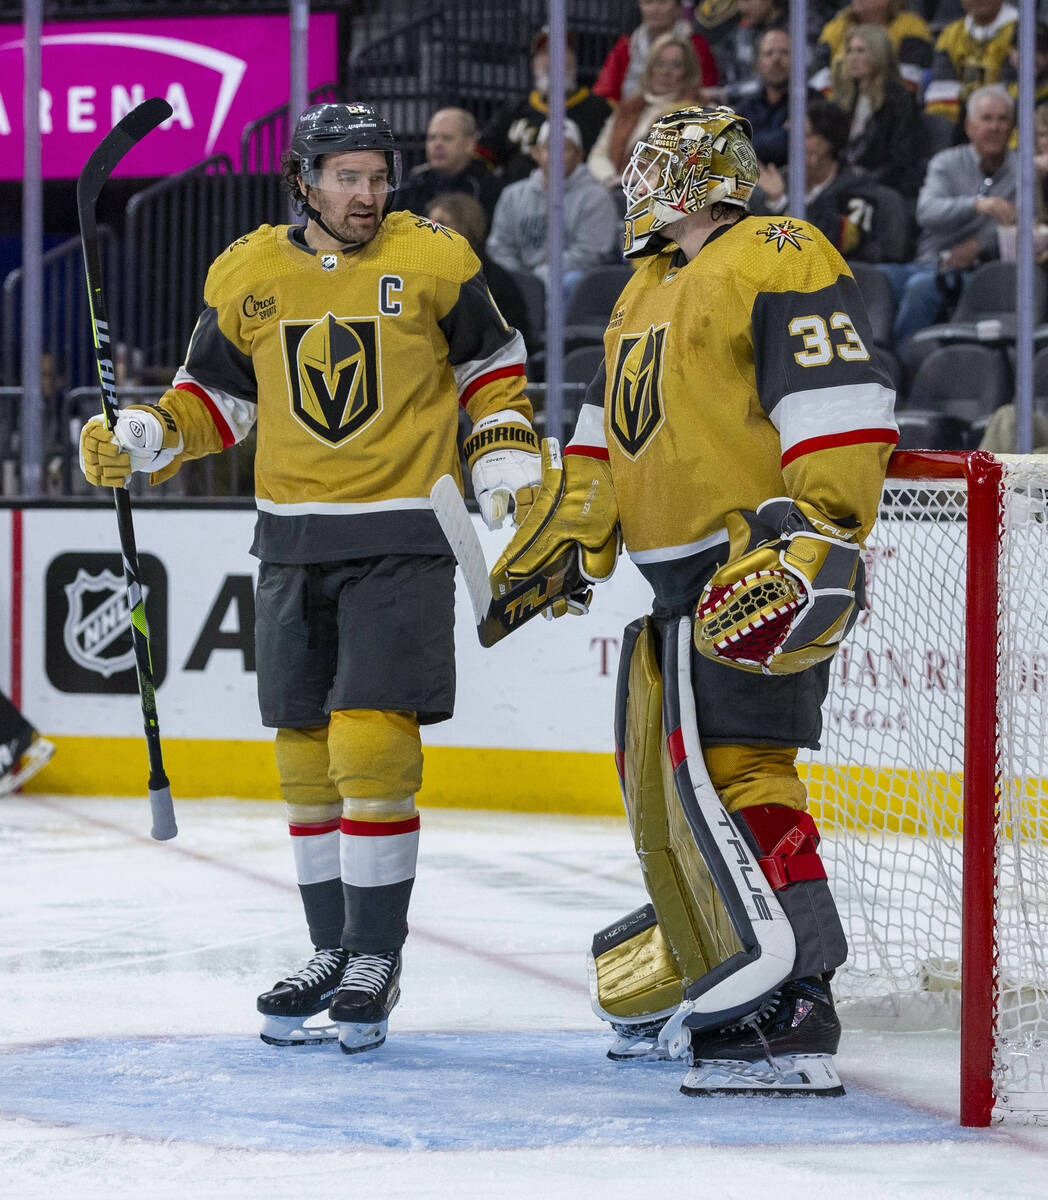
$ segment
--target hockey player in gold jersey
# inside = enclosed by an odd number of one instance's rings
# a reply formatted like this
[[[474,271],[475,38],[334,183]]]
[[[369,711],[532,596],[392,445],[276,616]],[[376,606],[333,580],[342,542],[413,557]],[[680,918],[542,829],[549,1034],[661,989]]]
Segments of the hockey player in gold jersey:
[[[681,1089],[688,1093],[841,1094],[833,1061],[840,1030],[828,981],[848,952],[795,763],[798,748],[817,746],[830,658],[864,603],[861,546],[872,525],[896,431],[891,383],[877,363],[865,309],[848,267],[817,229],[800,219],[750,217],[745,208],[759,171],[747,121],[722,108],[680,110],[657,120],[625,171],[625,254],[639,265],[615,305],[605,336],[605,356],[562,456],[555,443],[543,443],[544,477],[526,516],[491,574],[497,596],[576,546],[583,581],[598,584],[614,567],[619,540],[654,589],[654,612],[624,632],[616,717],[616,756],[628,814],[650,903],[595,935],[592,954],[594,1005],[618,1035],[610,1056],[676,1058],[692,1064]],[[552,611],[584,611],[583,596],[560,597]]]
[[[349,1054],[381,1045],[398,988],[420,826],[414,798],[423,778],[420,726],[450,717],[455,689],[453,638],[454,561],[427,499],[435,479],[449,472],[460,480],[458,430],[461,409],[474,423],[465,451],[484,520],[494,528],[510,513],[515,493],[539,482],[540,460],[525,388],[523,338],[506,324],[489,294],[478,260],[463,237],[408,211],[389,212],[402,165],[389,125],[369,104],[323,104],[302,113],[284,161],[284,178],[306,219],[303,225],[264,225],[234,242],[211,266],[205,286],[205,306],[172,387],[155,406],[130,406],[110,432],[98,417],[83,428],[80,460],[91,483],[121,487],[131,471],[149,471],[154,483],[171,476],[183,463],[239,442],[257,421],[255,554],[260,560],[256,621],[258,688],[263,725],[276,728],[276,755],[303,905],[315,954],[305,966],[259,996],[263,1040],[279,1046],[335,1041]],[[305,1023],[327,1008],[333,1025]]]

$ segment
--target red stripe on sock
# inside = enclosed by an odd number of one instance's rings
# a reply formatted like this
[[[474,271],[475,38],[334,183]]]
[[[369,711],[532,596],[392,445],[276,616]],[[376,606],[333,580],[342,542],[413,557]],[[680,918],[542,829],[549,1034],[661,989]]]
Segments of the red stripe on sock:
[[[299,837],[325,834],[338,831],[340,827],[340,819],[336,818],[322,823],[305,825],[288,823],[291,836]]]
[[[371,822],[342,818],[340,824],[341,832],[348,835],[370,837],[393,836],[418,831],[420,827],[420,816],[416,814],[411,817],[403,820],[387,822]]]

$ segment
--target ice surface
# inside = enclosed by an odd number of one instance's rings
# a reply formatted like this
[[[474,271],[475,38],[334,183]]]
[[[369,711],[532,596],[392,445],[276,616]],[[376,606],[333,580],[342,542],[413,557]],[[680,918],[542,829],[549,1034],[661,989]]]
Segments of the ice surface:
[[[336,1046],[276,1049],[258,1041],[254,996],[309,955],[280,807],[246,802],[182,802],[176,842],[152,843],[145,800],[10,797],[0,805],[0,957],[5,999],[0,1059],[0,1195],[15,1197],[143,1196],[320,1197],[332,1192],[353,1197],[646,1197],[678,1189],[688,1195],[887,1197],[1043,1197],[1048,1130],[1018,1128],[966,1131],[957,1127],[956,1034],[846,1032],[837,1066],[849,1093],[843,1100],[691,1100],[677,1091],[684,1070],[671,1064],[611,1064],[603,1055],[608,1040],[589,1008],[584,959],[592,932],[643,901],[624,822],[423,810],[421,852],[400,1003],[385,1048],[348,1058]]]

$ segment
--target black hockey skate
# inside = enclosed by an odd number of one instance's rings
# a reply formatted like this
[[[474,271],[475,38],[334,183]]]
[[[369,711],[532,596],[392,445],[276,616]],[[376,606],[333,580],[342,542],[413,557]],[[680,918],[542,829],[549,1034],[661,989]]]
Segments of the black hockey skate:
[[[376,1048],[385,1042],[389,1013],[400,998],[399,980],[401,971],[401,954],[399,950],[378,955],[350,954],[341,983],[331,1002],[328,1016],[338,1025],[338,1038],[344,1053],[352,1054]]]
[[[301,970],[279,981],[268,991],[257,998],[257,1009],[265,1017],[260,1035],[262,1040],[270,1045],[289,1046],[331,1043],[338,1039],[334,1025],[306,1026],[307,1019],[326,1009],[335,993],[345,969],[349,956],[345,949],[319,949]]]
[[[832,1061],[838,1047],[841,1031],[828,982],[816,976],[785,982],[756,1013],[742,1022],[720,1029],[693,1033],[691,1050],[693,1065],[680,1087],[686,1095],[788,1096],[793,1095],[839,1096],[845,1093]]]

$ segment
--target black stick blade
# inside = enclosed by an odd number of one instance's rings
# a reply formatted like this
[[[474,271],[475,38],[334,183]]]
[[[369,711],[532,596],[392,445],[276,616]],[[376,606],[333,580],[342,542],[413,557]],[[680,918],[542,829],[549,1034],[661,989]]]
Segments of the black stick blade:
[[[102,187],[123,157],[150,132],[173,114],[172,107],[164,98],[153,97],[144,101],[124,116],[101,141],[89,158],[79,176],[77,187],[78,204],[82,210],[85,200],[89,203],[97,199]]]

